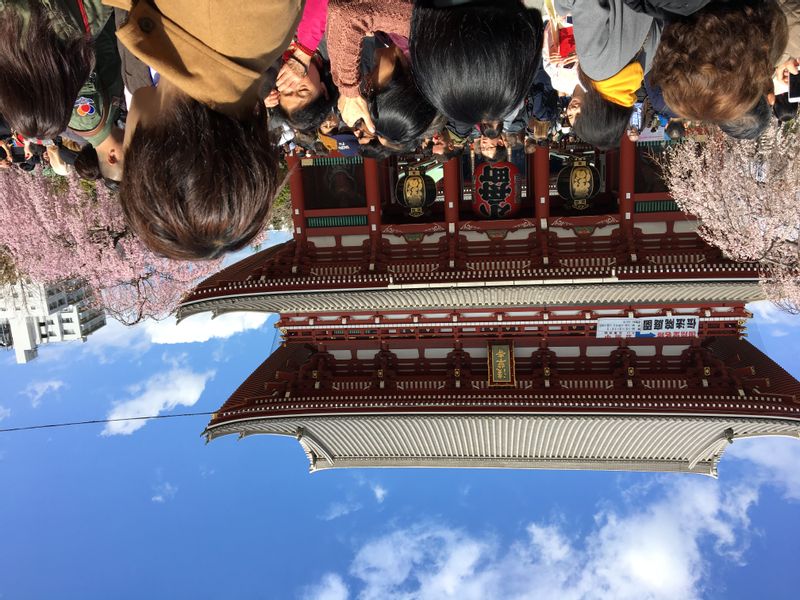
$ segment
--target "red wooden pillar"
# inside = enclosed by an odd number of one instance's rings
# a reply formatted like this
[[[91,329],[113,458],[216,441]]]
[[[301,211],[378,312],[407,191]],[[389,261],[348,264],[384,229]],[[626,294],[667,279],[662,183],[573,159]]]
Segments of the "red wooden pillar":
[[[635,144],[626,135],[622,137],[618,158],[619,162],[619,178],[618,195],[620,226],[628,243],[628,252],[630,260],[637,261],[636,250],[633,237],[633,227],[635,212],[634,196],[635,192]]]
[[[370,158],[364,158],[365,191],[368,211],[367,216],[367,220],[369,228],[370,244],[370,258],[369,271],[375,270],[378,250],[380,246],[381,234],[381,200],[380,187],[379,164],[377,160]]]
[[[445,220],[447,224],[447,230],[449,250],[449,268],[455,268],[458,241],[459,208],[461,197],[460,159],[456,158],[451,158],[444,166],[444,186]]]
[[[619,179],[618,194],[620,217],[621,223],[630,229],[632,229],[634,214],[635,158],[635,144],[627,136],[623,136],[619,152]]]
[[[289,180],[293,226],[293,234],[296,241],[305,241],[306,236],[305,227],[305,218],[304,213],[305,209],[304,192],[300,159],[295,156],[291,155],[287,157],[287,165],[290,172]]]
[[[292,273],[297,273],[301,258],[305,253],[306,248],[305,211],[304,186],[303,187],[301,160],[295,156],[291,155],[287,157],[287,164],[289,171],[289,180],[293,229],[293,235],[295,242],[295,252],[292,265]]]
[[[549,146],[538,146],[533,154],[528,156],[528,167],[533,173],[533,182],[532,197],[534,204],[534,211],[537,228],[537,233],[542,257],[542,261],[545,265],[549,264],[548,232],[549,204],[550,200],[549,185]]]
[[[618,179],[619,173],[618,160],[619,150],[608,150],[605,154],[605,167],[606,171],[605,176],[605,189],[606,193],[611,194],[618,189]]]

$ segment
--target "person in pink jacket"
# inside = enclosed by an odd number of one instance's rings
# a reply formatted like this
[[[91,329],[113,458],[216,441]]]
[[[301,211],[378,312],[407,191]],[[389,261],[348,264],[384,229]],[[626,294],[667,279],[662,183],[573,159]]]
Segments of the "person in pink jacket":
[[[268,108],[273,108],[296,130],[307,132],[315,131],[331,114],[335,108],[339,95],[338,90],[332,81],[330,65],[324,40],[328,13],[328,0],[307,0],[297,32],[295,40],[283,56],[283,64],[278,74],[275,87],[264,102]]]

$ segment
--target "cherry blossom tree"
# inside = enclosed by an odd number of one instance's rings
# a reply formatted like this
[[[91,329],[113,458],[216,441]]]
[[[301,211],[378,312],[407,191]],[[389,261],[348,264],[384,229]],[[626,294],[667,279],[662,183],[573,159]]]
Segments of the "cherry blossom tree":
[[[91,186],[75,178],[51,178],[14,170],[0,171],[0,244],[12,258],[17,271],[32,280],[46,283],[78,278],[88,283],[94,291],[95,301],[106,309],[109,314],[124,323],[133,324],[147,318],[159,319],[168,316],[175,308],[184,294],[200,279],[218,270],[221,264],[220,260],[195,263],[169,260],[150,252],[128,228],[117,198],[102,185]]]
[[[700,221],[699,234],[733,260],[759,263],[762,271],[762,285],[768,297],[786,312],[800,314],[800,127],[793,124],[786,126],[772,126],[758,141],[734,140],[717,129],[703,144],[689,140],[671,149],[661,163],[669,190],[681,209],[698,217]]]
[[[17,279],[17,274],[13,259],[6,249],[0,246],[0,285],[14,283]]]

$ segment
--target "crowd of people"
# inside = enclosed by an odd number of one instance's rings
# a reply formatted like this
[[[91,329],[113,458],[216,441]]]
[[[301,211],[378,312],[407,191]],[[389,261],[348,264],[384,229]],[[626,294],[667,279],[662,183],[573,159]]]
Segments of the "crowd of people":
[[[279,185],[280,162],[285,155],[358,155],[375,158],[414,153],[446,160],[470,150],[490,161],[502,161],[516,145],[534,153],[540,144],[569,137],[602,148],[614,148],[625,135],[635,142],[645,128],[663,127],[670,138],[680,140],[690,122],[719,127],[730,136],[755,140],[772,122],[794,120],[798,108],[787,95],[789,76],[797,74],[800,40],[800,0],[544,0],[535,8],[518,0],[304,0],[0,0],[0,168],[36,169],[42,163],[61,176],[73,173],[117,189],[128,224],[153,251],[175,259],[215,258],[244,246],[262,230]]]

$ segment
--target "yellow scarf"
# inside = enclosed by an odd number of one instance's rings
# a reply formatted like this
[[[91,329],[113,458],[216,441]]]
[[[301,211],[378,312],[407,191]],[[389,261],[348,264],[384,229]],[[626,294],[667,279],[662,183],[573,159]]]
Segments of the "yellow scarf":
[[[318,134],[319,139],[326,148],[331,151],[338,151],[338,145],[337,140],[330,136],[322,134]]]
[[[607,79],[598,81],[593,81],[593,85],[595,89],[605,100],[624,107],[632,107],[636,100],[636,91],[640,88],[643,78],[643,69],[641,65],[637,60],[628,65],[615,75]]]

